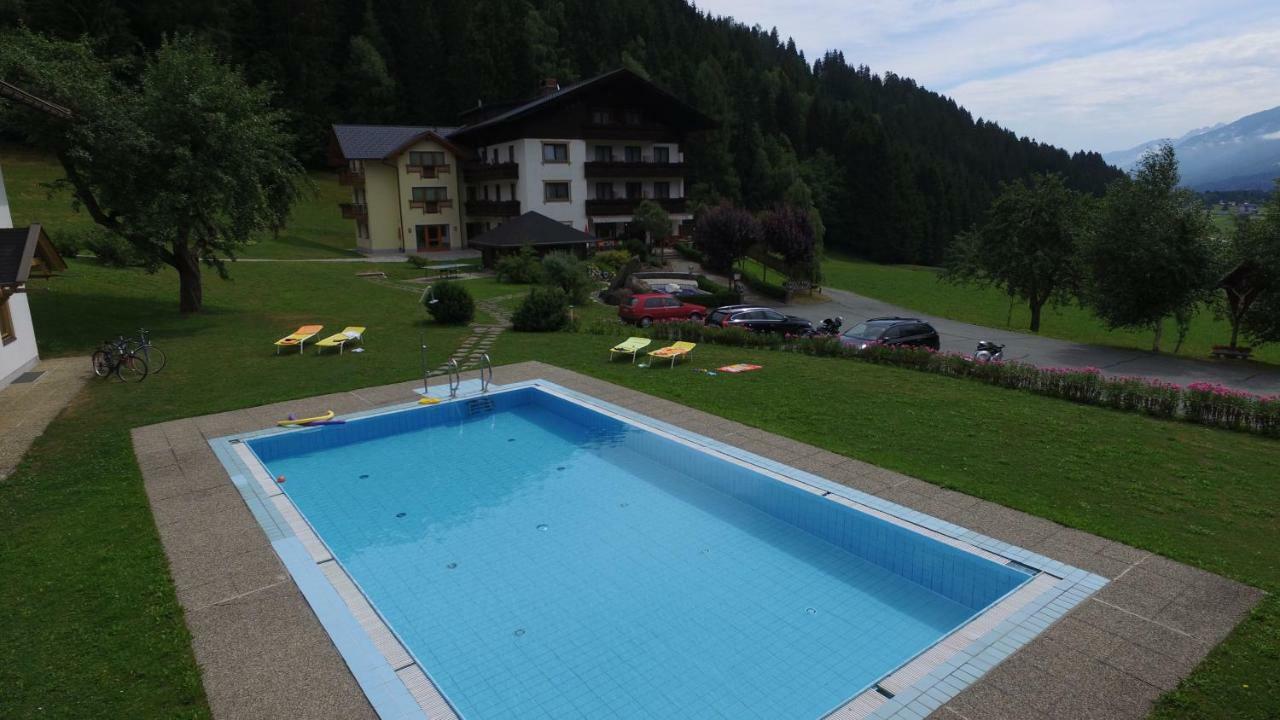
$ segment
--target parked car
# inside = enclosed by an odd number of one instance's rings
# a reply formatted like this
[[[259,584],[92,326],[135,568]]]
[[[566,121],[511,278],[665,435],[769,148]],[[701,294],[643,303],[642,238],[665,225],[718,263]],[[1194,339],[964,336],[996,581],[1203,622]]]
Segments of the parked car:
[[[884,317],[870,319],[855,325],[841,335],[841,340],[844,345],[851,345],[861,349],[873,343],[895,346],[915,346],[928,347],[938,351],[940,344],[938,333],[930,324],[916,318]]]
[[[757,332],[771,332],[785,334],[807,334],[813,330],[812,322],[804,318],[784,314],[772,308],[747,305],[736,305],[717,308],[708,317],[708,323],[725,327],[738,327]]]
[[[618,315],[620,319],[646,327],[654,322],[673,321],[685,321],[702,322],[708,311],[705,306],[683,302],[670,294],[662,293],[634,294],[619,305]]]

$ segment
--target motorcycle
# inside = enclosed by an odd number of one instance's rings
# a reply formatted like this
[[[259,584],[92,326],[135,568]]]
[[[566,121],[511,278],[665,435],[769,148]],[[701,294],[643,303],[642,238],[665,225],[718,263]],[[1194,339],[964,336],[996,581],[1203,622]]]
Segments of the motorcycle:
[[[838,316],[834,318],[829,318],[822,320],[820,324],[812,329],[808,334],[812,337],[829,336],[833,337],[839,335],[843,321],[842,317]]]
[[[989,341],[983,340],[978,342],[973,359],[978,362],[997,362],[1003,360],[1003,351],[1005,346]]]

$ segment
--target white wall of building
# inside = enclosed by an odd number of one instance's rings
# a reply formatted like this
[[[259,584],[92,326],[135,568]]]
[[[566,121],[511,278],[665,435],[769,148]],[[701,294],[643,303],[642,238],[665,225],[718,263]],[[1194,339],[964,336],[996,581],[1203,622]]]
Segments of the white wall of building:
[[[584,164],[588,159],[585,140],[576,140],[527,138],[514,141],[516,158],[520,168],[516,199],[520,201],[522,213],[532,210],[558,221],[571,223],[576,229],[585,230],[585,202],[588,196],[588,186],[585,176]],[[570,198],[568,202],[545,202],[544,183],[564,180],[570,183]],[[549,163],[543,161],[543,143],[563,143],[568,145],[568,163]]]
[[[6,304],[14,325],[16,339],[11,343],[0,345],[0,387],[6,386],[19,374],[33,367],[38,361],[38,356],[33,325],[26,295],[20,293],[11,297]],[[0,169],[0,228],[13,228],[11,213],[5,189],[2,169]]]

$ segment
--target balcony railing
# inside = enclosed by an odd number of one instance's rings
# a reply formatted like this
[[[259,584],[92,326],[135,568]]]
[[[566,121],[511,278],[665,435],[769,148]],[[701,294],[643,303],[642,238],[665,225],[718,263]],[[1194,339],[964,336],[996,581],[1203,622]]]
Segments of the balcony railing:
[[[415,174],[423,178],[435,178],[442,174],[447,174],[451,172],[451,166],[447,164],[442,165],[406,165],[406,172],[409,174]]]
[[[454,207],[452,199],[444,199],[435,201],[417,200],[410,200],[409,205],[411,209],[421,209],[424,214],[434,214],[439,213],[441,209]]]
[[[343,219],[350,219],[367,218],[368,214],[367,203],[344,202],[339,204]]]
[[[463,171],[465,182],[476,182],[496,180],[515,179],[519,178],[519,165],[514,162],[492,163],[470,162],[463,165]]]
[[[339,171],[338,178],[340,185],[349,186],[365,184],[365,175],[363,170],[347,169]]]
[[[520,215],[520,202],[515,200],[509,201],[483,200],[467,200],[466,205],[466,211],[469,216],[509,217]]]
[[[613,198],[609,199],[587,199],[586,204],[586,213],[591,216],[612,215],[628,215],[633,214],[638,206],[645,198]],[[687,202],[685,198],[647,198],[659,204],[667,213],[687,213]]]
[[[585,163],[585,174],[586,178],[619,177],[683,177],[685,165],[679,162],[655,162],[647,161],[589,161]]]

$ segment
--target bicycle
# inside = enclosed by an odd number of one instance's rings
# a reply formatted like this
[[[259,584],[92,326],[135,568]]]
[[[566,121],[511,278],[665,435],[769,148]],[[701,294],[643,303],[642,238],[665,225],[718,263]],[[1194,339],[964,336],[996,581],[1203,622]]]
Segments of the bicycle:
[[[129,343],[122,336],[114,341],[108,340],[104,341],[101,348],[94,352],[91,361],[95,375],[105,378],[114,373],[123,382],[140,382],[145,379],[148,373],[148,365],[143,358],[134,354],[129,348]]]
[[[143,359],[147,364],[150,374],[159,374],[165,367],[167,359],[163,351],[151,343],[148,337],[148,330],[138,329],[139,338],[136,342],[130,339],[129,350]]]

